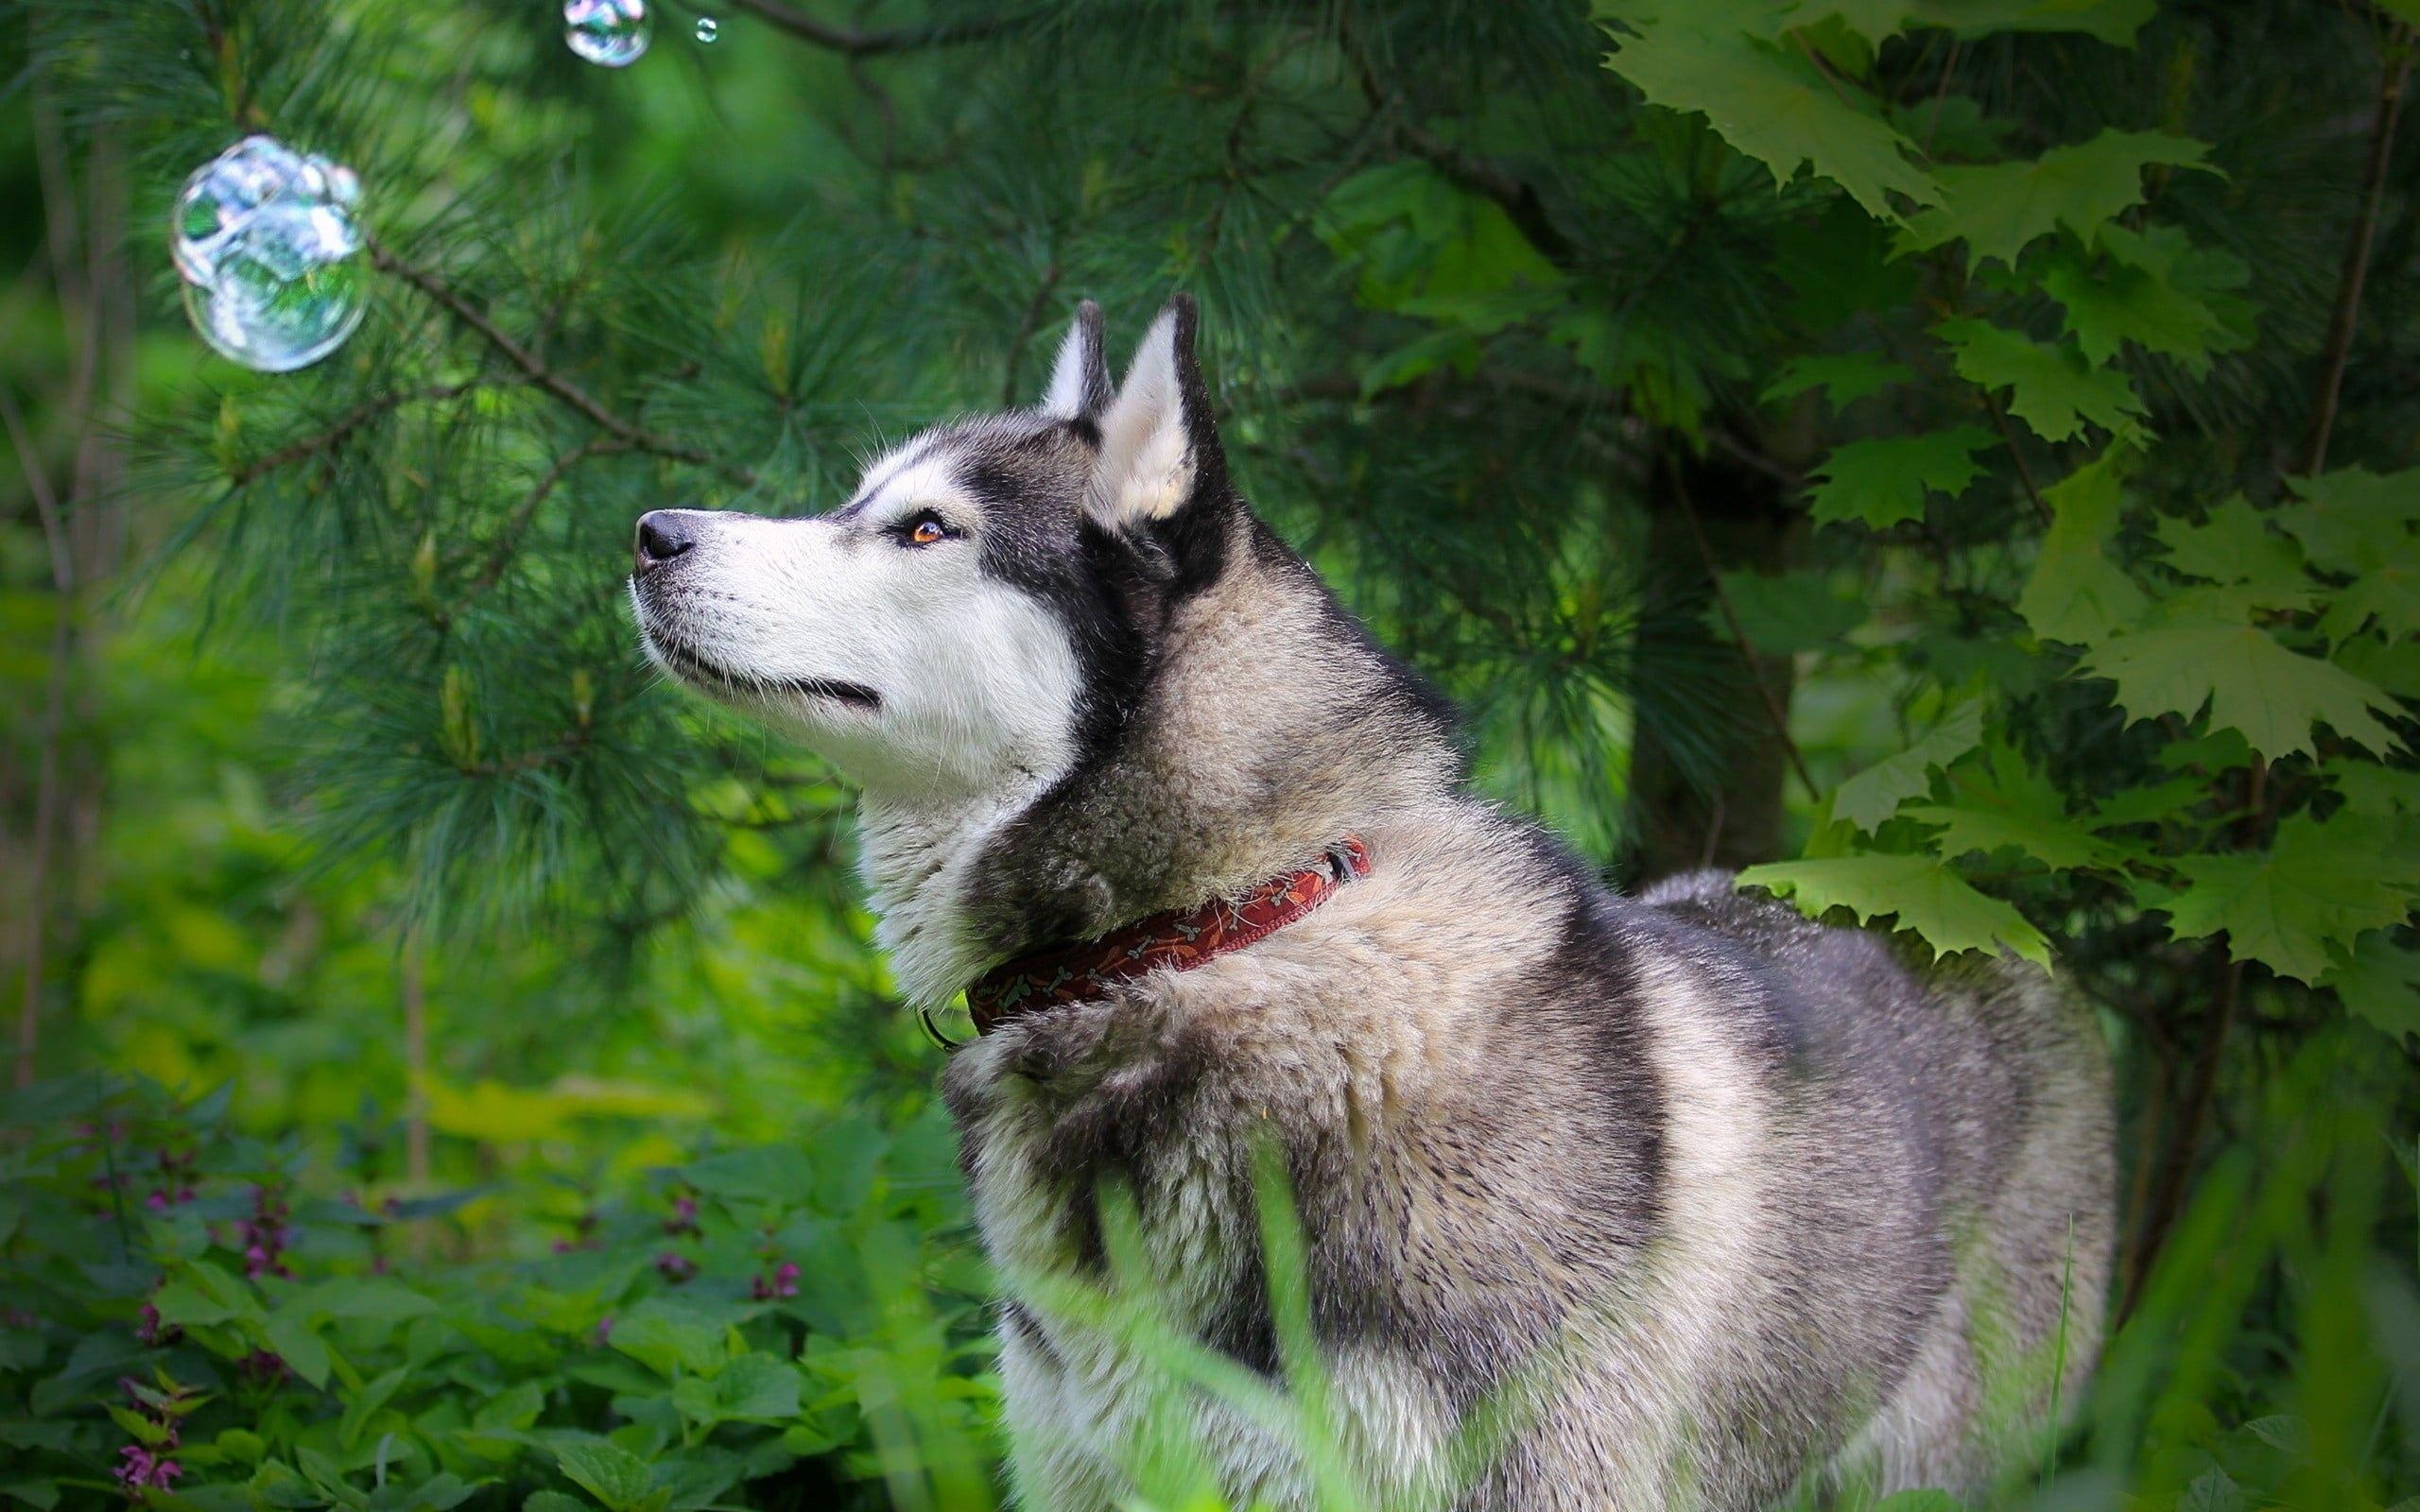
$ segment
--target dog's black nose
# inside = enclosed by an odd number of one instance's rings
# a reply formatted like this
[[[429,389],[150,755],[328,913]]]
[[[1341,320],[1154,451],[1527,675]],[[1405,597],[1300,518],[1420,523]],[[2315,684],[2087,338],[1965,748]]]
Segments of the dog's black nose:
[[[646,513],[637,521],[634,549],[635,570],[642,575],[688,550],[696,543],[693,528],[682,510],[657,510]]]

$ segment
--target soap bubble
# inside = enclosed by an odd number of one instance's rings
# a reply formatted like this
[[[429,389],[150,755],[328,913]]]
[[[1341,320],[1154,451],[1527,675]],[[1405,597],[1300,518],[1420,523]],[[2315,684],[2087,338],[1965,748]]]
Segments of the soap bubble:
[[[184,304],[197,330],[216,352],[261,371],[293,371],[329,354],[352,334],[367,309],[367,283],[360,256],[362,238],[353,211],[359,198],[359,180],[350,169],[318,157],[296,153],[266,134],[242,140],[189,178],[177,199],[172,217],[171,256],[184,286]]]
[[[697,41],[702,43],[711,43],[717,40],[718,33],[718,23],[716,18],[707,16],[698,19],[695,34]]]
[[[573,52],[588,61],[610,67],[624,67],[637,60],[646,51],[650,42],[651,23],[646,0],[564,0],[565,41]]]

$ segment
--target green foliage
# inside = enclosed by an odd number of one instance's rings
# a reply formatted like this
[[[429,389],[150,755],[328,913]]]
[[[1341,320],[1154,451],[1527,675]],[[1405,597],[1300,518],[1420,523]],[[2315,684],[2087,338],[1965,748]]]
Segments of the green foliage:
[[[1867,438],[1847,442],[1834,450],[1813,475],[1823,481],[1807,494],[1810,515],[1818,522],[1855,521],[1877,529],[1923,517],[1928,494],[1936,492],[1954,498],[1985,471],[1974,454],[1996,443],[1990,433],[1974,426],[1960,426],[1921,436]]]
[[[158,1504],[678,1511],[694,1505],[986,1507],[1001,1442],[925,1044],[897,1006],[851,879],[848,799],[819,763],[673,698],[631,653],[619,577],[631,518],[664,503],[804,513],[843,498],[862,452],[938,415],[1031,396],[1068,307],[1091,294],[1129,337],[1175,284],[1202,296],[1224,431],[1245,490],[1393,644],[1470,708],[1478,779],[1624,871],[1660,816],[1645,749],[1720,801],[1661,865],[1746,850],[1745,881],[1938,952],[2052,962],[2098,1005],[2119,1051],[2130,1289],[2100,1379],[1997,1505],[2386,1506],[2420,1483],[2420,1311],[2411,1282],[2420,851],[2420,513],[2410,125],[2391,156],[2351,346],[2329,347],[2377,86],[2415,9],[2118,0],[1656,0],[1322,9],[792,5],[890,40],[849,60],[740,7],[709,50],[667,4],[649,58],[614,74],[572,60],[549,18],[517,0],[32,0],[0,21],[29,82],[0,100],[13,204],[81,172],[75,209],[2,217],[1,377],[67,502],[75,554],[120,539],[146,565],[62,593],[31,492],[0,496],[1,690],[2,886],[20,886],[45,749],[67,774],[37,1014],[50,1083],[0,1150],[0,1495],[37,1508],[122,1503],[122,1450],[175,1447],[183,1473]],[[202,358],[165,290],[161,226],[185,172],[260,129],[358,167],[386,266],[363,330],[324,365],[273,380]],[[1133,1467],[1144,1505],[1213,1507],[1196,1409],[1216,1399],[1310,1445],[1327,1503],[1368,1503],[1278,1264],[1283,1381],[1258,1379],[1170,1323],[1129,1264],[1103,1295],[1026,1297],[1128,1331],[1168,1378]],[[119,252],[71,239],[120,194],[133,347],[86,361],[123,316],[67,297]],[[289,1277],[243,1275],[259,1193],[290,1205]],[[43,735],[48,642],[73,631],[60,739]],[[76,393],[124,369],[124,412],[80,426]],[[127,1071],[216,1101],[189,1115],[113,1079]],[[125,487],[78,482],[130,432]],[[1771,699],[1808,781],[1785,796]],[[197,1174],[146,1204],[164,1150]],[[147,1300],[175,1341],[139,1343]]]
[[[931,1464],[967,1458],[990,1393],[977,1332],[981,1269],[949,1235],[958,1220],[948,1134],[931,1107],[890,1133],[860,1122],[832,1125],[808,1148],[732,1150],[661,1168],[614,1190],[586,1193],[568,1223],[526,1225],[519,1253],[439,1260],[469,1236],[441,1216],[459,1200],[364,1202],[342,1173],[306,1173],[292,1147],[247,1138],[225,1124],[227,1097],[184,1109],[146,1086],[79,1080],[36,1085],[9,1105],[7,1270],[0,1281],[0,1430],[14,1448],[12,1495],[30,1505],[91,1504],[114,1477],[168,1504],[204,1509],[258,1505],[442,1512],[449,1508],[602,1505],[609,1512],[688,1512],[743,1496],[804,1496],[824,1506],[878,1502],[890,1442],[918,1442]],[[750,1168],[784,1173],[776,1184],[734,1177]]]

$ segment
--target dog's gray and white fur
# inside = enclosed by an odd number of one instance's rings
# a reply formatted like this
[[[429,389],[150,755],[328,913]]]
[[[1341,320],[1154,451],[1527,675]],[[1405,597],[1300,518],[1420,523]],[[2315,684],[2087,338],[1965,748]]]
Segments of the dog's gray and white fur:
[[[1233,490],[1194,350],[1194,309],[1180,299],[1151,326],[1122,386],[1109,383],[1096,308],[1080,313],[1038,408],[941,425],[878,460],[846,507],[809,520],[669,511],[647,519],[632,597],[648,650],[676,677],[808,741],[861,786],[865,870],[899,978],[915,999],[938,1004],[1003,958],[1242,890],[1360,834],[1375,867],[1300,922],[1190,971],[1145,974],[1101,1001],[1031,1013],[960,1049],[943,1077],[983,1237],[1008,1274],[1097,1276],[1104,1266],[1099,1194],[1131,1192],[1146,1264],[1181,1326],[1256,1370],[1276,1368],[1252,1169],[1265,1140],[1283,1153],[1306,1242],[1311,1315],[1347,1443],[1380,1491],[1440,1495],[1452,1435],[1482,1401],[1517,1400],[1503,1444],[1444,1500],[1479,1508],[1753,1507],[1828,1476],[1890,1486],[1976,1485],[2013,1434],[2038,1430],[2056,1370],[2068,1401],[2096,1354],[2113,1231],[2111,1112],[2093,1022],[2042,972],[2008,960],[1916,971],[1875,936],[1817,925],[1705,873],[1618,897],[1541,829],[1471,796],[1450,708],[1383,650]],[[1077,1321],[1011,1302],[999,1326],[1016,1485],[1030,1504],[1078,1511],[1119,1504],[1121,1462],[1151,1400],[1135,1356]],[[1204,1402],[1199,1427],[1235,1503],[1306,1500],[1305,1469],[1276,1437]]]

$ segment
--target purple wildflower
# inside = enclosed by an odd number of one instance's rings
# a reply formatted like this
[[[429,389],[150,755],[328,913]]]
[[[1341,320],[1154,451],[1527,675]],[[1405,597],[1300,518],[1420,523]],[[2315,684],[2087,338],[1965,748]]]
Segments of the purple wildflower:
[[[802,1272],[798,1263],[786,1261],[777,1266],[769,1279],[765,1277],[755,1278],[752,1284],[752,1294],[756,1301],[793,1297],[799,1294],[799,1281]]]

